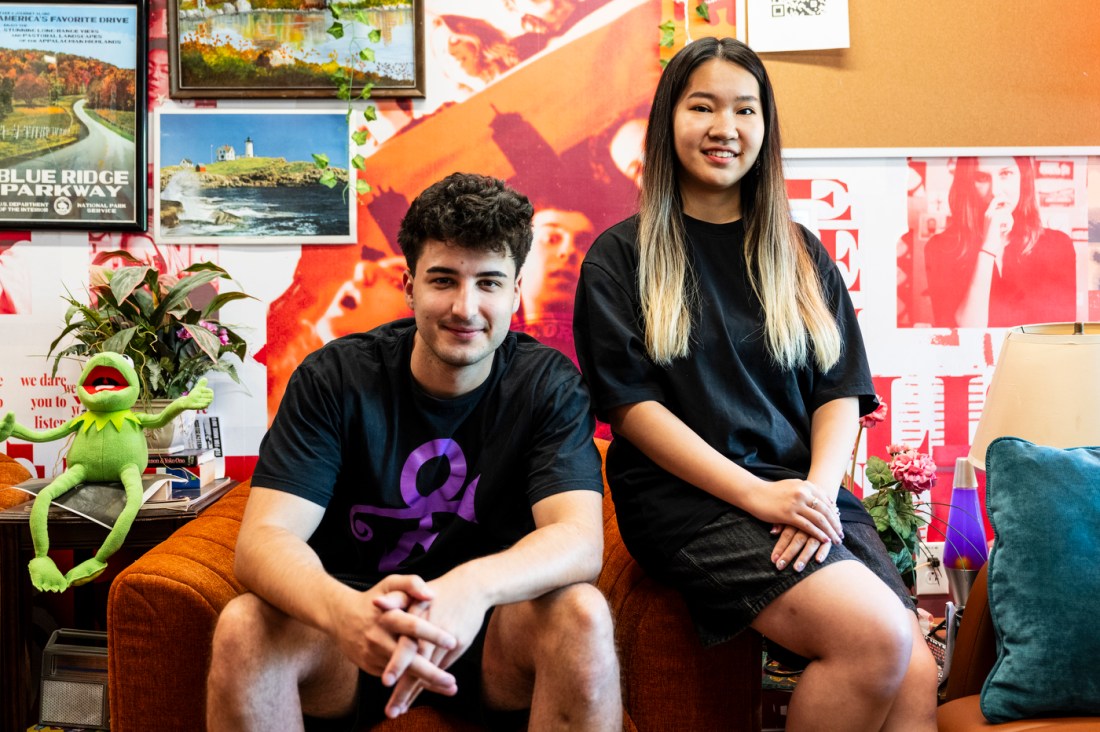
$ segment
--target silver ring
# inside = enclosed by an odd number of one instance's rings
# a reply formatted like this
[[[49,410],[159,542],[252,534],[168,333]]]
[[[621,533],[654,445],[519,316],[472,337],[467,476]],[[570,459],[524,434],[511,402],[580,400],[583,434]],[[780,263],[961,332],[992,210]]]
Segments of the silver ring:
[[[815,496],[811,504],[810,505],[811,510],[815,509],[819,501],[819,499]]]

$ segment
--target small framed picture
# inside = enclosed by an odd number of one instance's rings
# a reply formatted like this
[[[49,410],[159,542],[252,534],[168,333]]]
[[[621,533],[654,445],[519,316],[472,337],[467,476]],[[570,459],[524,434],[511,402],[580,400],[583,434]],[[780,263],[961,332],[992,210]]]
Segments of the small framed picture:
[[[171,96],[175,98],[336,98],[341,81],[357,96],[369,82],[372,97],[424,97],[424,0],[364,0],[351,6],[318,0],[304,0],[292,3],[275,3],[276,7],[262,7],[257,3],[215,3],[204,0],[168,0],[168,16]]]
[[[158,111],[155,115],[154,232],[156,242],[188,244],[349,244],[356,240],[356,194],[347,185],[350,166],[351,142],[346,112],[329,110],[254,110],[201,108]],[[329,187],[319,182],[327,169],[336,185]],[[324,171],[316,165],[317,156],[328,162]]]
[[[145,2],[104,0],[96,3],[55,0],[51,2],[6,2],[0,5],[0,228],[145,230],[147,226]]]

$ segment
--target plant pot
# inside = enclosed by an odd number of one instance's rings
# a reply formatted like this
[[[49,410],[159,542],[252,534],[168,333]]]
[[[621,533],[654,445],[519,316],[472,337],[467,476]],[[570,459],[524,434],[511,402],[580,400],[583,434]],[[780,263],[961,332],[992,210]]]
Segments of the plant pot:
[[[156,450],[169,453],[181,451],[187,448],[196,419],[197,412],[193,410],[186,410],[165,426],[157,429],[145,429],[148,450]],[[141,411],[154,415],[158,414],[170,405],[173,400],[167,399],[152,399],[147,402],[139,402],[136,408]]]

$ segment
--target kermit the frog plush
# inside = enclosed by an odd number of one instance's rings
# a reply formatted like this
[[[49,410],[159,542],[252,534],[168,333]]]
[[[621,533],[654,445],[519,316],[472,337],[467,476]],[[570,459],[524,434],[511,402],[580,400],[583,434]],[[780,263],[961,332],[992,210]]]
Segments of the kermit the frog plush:
[[[175,400],[157,415],[131,411],[139,392],[139,380],[131,359],[118,353],[103,352],[91,357],[81,375],[77,387],[77,397],[86,411],[58,428],[38,432],[17,424],[13,413],[8,413],[0,423],[0,442],[11,436],[32,442],[48,442],[76,433],[66,459],[67,468],[38,494],[32,507],[30,525],[35,555],[29,566],[32,583],[38,590],[62,592],[69,587],[90,581],[104,571],[107,559],[121,546],[141,505],[143,489],[141,477],[148,463],[148,450],[144,430],[163,427],[185,410],[206,408],[212,402],[213,393],[202,378],[188,394]],[[121,481],[125,489],[126,505],[102,545],[93,557],[79,564],[63,576],[48,555],[47,516],[51,501],[85,481]]]

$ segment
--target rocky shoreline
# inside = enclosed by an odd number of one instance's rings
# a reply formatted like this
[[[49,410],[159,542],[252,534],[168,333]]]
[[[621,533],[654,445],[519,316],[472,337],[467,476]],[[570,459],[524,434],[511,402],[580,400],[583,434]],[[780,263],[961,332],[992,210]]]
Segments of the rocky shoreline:
[[[319,180],[325,171],[312,167],[302,168],[301,164],[292,167],[283,160],[279,159],[263,169],[227,174],[176,166],[162,169],[160,175],[160,191],[167,190],[169,182],[175,175],[187,175],[188,188],[209,189],[234,188],[298,188],[320,185]],[[162,197],[160,201],[160,212],[161,226],[166,229],[176,227],[183,209],[182,202]],[[238,224],[242,220],[233,214],[219,210],[214,213],[213,223],[220,225]],[[344,187],[348,181],[348,173],[345,169],[331,168],[336,176],[338,189]]]
[[[161,226],[166,229],[173,228],[179,224],[179,217],[183,210],[183,206],[181,202],[163,199],[160,202],[160,212]],[[214,214],[212,223],[219,225],[236,224],[241,222],[241,218],[233,214],[218,209]]]
[[[193,171],[177,167],[162,169],[160,177],[160,187],[162,191],[166,189],[171,178],[177,173],[186,172],[193,177],[199,188],[280,187],[290,188],[317,185],[323,173],[321,169],[313,168],[300,171],[272,169],[231,174],[221,174],[208,171]],[[346,170],[333,168],[339,185],[346,185],[348,178]]]

